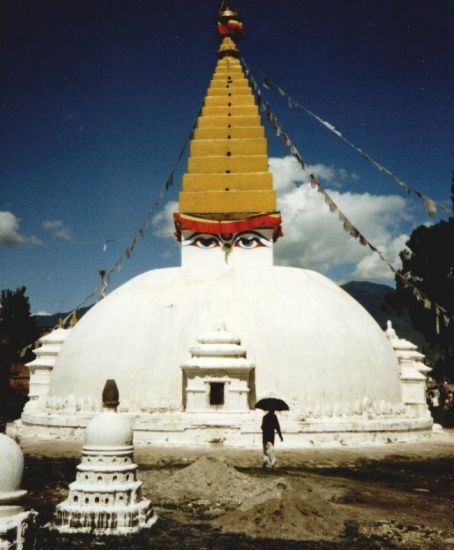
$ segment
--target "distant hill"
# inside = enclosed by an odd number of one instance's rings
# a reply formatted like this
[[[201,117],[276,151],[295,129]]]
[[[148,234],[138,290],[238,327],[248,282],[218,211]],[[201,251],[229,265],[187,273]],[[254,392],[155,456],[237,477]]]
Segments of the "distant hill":
[[[364,281],[352,281],[340,286],[363,306],[384,330],[386,327],[386,323],[392,314],[392,310],[387,304],[387,296],[394,294],[394,289],[386,285],[373,283]]]
[[[33,315],[34,318],[39,329],[43,330],[47,329],[51,329],[57,325],[61,319],[65,319],[69,312],[62,313],[58,312],[50,315]],[[88,307],[82,308],[77,312],[77,318],[79,319],[93,306]]]
[[[399,337],[406,339],[417,345],[422,353],[430,353],[428,344],[423,334],[415,329],[407,313],[405,312],[401,313],[395,310],[391,305],[393,296],[395,292],[393,288],[386,285],[373,283],[365,281],[352,281],[340,286],[347,292],[365,308],[377,322],[383,330],[385,330],[387,320],[391,320],[393,327]]]

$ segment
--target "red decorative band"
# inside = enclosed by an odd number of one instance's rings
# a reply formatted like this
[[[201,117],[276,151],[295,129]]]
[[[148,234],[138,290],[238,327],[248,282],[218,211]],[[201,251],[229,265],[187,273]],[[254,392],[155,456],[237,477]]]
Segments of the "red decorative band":
[[[238,233],[250,230],[259,229],[274,229],[273,239],[275,240],[283,235],[281,225],[282,220],[279,213],[273,214],[262,214],[237,220],[227,220],[223,221],[213,220],[209,220],[190,216],[176,212],[174,218],[177,239],[180,240],[181,230],[186,230],[201,233],[206,233],[222,235],[223,234]]]

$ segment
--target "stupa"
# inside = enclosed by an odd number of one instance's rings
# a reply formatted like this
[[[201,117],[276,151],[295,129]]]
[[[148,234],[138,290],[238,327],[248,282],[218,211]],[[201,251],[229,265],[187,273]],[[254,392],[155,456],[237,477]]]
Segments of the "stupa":
[[[114,380],[108,380],[103,393],[103,403],[104,411],[95,416],[89,423],[86,430],[81,464],[77,468],[77,476],[75,482],[71,483],[68,498],[57,506],[54,516],[54,522],[49,526],[65,533],[78,533],[85,532],[99,534],[121,535],[135,533],[144,528],[152,527],[158,517],[154,514],[151,502],[141,496],[142,483],[137,479],[137,466],[133,461],[133,432],[130,420],[116,411],[118,404],[118,391]]]
[[[35,528],[37,513],[33,511],[26,511],[20,503],[27,491],[20,489],[24,466],[23,454],[18,444],[8,436],[0,433],[0,550],[24,550],[34,548]]]
[[[32,410],[38,406],[38,402],[45,401],[49,393],[52,371],[57,357],[71,329],[66,329],[59,327],[40,338],[38,347],[34,351],[36,358],[32,361],[26,364],[30,372],[29,400],[26,404],[27,410]]]
[[[388,321],[385,333],[397,355],[402,385],[402,398],[408,414],[418,417],[426,416],[430,417],[430,412],[428,407],[426,395],[427,379],[427,374],[433,370],[424,363],[424,355],[417,351],[417,346],[408,340],[399,338],[390,321]]]
[[[30,414],[26,409],[16,427],[17,435],[66,438],[80,437],[88,420],[101,405],[99,398],[105,379],[114,377],[122,395],[121,410],[133,420],[135,442],[159,445],[261,445],[260,422],[261,412],[254,410],[255,401],[272,394],[284,400],[291,409],[280,417],[287,447],[324,444],[358,444],[412,440],[429,435],[433,420],[424,413],[409,413],[403,401],[397,355],[383,331],[358,302],[325,276],[307,269],[273,265],[273,245],[282,234],[272,177],[268,167],[267,144],[256,101],[239,59],[238,41],[243,35],[241,19],[235,10],[224,7],[218,18],[219,47],[218,60],[191,143],[187,171],[183,177],[178,210],[174,216],[177,237],[181,244],[181,266],[144,272],[112,292],[88,312],[71,331],[54,365],[48,399]],[[230,346],[240,343],[247,363],[233,376],[234,367],[225,368],[225,376],[219,374],[219,363],[209,375],[192,348],[199,338],[200,352],[225,354],[220,340],[211,345],[203,336],[217,328],[220,319],[225,324]],[[240,406],[231,407],[230,392],[234,379],[243,393]]]

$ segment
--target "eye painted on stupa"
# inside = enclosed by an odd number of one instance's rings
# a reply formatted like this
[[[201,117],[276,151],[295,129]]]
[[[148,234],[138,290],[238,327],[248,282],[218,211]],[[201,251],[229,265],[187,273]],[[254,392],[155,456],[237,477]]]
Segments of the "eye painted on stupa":
[[[193,240],[191,244],[192,246],[196,246],[199,248],[203,249],[207,249],[214,248],[219,246],[219,241],[216,237],[209,235],[197,235]]]
[[[245,249],[253,249],[258,247],[262,247],[265,245],[261,241],[259,234],[251,233],[247,233],[243,233],[236,237],[235,242],[235,246]]]

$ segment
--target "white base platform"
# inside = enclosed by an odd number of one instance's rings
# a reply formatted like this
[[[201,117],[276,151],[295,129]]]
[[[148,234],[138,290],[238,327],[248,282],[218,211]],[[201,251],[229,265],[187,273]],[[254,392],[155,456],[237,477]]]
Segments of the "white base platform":
[[[219,446],[245,448],[253,448],[261,445],[261,421],[263,413],[256,411],[245,413],[217,413],[211,414],[175,412],[144,414],[127,414],[134,426],[134,444],[168,447],[202,447]],[[285,442],[279,444],[280,448],[302,448],[314,446],[365,445],[415,441],[430,437],[433,421],[431,417],[415,418],[404,416],[379,416],[372,418],[365,415],[348,417],[325,417],[314,419],[303,419],[289,413],[278,413],[279,419]],[[7,434],[19,441],[33,438],[67,440],[83,440],[86,425],[94,414],[46,414],[34,410],[33,414],[24,413],[21,419],[7,425]]]

